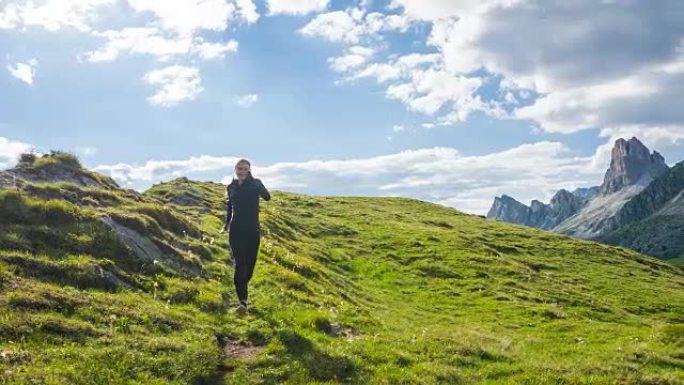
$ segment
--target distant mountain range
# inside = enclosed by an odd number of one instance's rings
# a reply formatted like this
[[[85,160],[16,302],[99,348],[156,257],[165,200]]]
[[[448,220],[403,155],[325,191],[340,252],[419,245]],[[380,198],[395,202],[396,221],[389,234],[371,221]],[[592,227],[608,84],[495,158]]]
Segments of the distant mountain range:
[[[507,195],[496,197],[486,217],[493,219],[552,231],[584,239],[593,239],[607,243],[625,246],[644,253],[670,260],[674,263],[684,262],[684,161],[671,168],[667,166],[663,157],[656,151],[651,152],[638,138],[634,137],[628,140],[618,138],[612,150],[610,166],[606,172],[603,183],[599,186],[578,189],[571,192],[564,189],[557,192],[548,204],[535,200],[528,206]]]

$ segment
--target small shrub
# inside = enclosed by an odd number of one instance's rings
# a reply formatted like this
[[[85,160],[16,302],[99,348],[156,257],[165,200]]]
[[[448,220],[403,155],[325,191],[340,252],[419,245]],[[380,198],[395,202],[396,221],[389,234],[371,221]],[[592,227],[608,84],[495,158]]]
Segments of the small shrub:
[[[18,166],[17,164],[18,167],[31,166],[36,162],[37,156],[35,153],[22,153],[19,157]]]
[[[77,156],[71,153],[66,152],[62,151],[54,151],[54,150],[49,153],[51,154],[46,154],[39,158],[34,161],[33,166],[36,168],[46,167],[55,165],[59,165],[65,168],[74,170],[78,170],[82,168],[82,166]]]

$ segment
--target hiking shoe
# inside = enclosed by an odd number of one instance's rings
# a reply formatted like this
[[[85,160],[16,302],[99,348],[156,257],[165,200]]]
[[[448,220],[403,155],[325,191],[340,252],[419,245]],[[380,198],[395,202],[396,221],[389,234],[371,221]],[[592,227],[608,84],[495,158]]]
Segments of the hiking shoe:
[[[245,301],[240,301],[238,306],[237,311],[240,314],[246,314],[248,310],[247,302]]]

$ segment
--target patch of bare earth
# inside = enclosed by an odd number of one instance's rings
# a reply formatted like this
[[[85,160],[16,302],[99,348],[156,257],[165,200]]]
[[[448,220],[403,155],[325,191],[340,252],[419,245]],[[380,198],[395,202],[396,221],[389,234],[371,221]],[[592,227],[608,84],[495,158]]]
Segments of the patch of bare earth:
[[[222,363],[218,369],[221,372],[230,372],[234,370],[234,360],[249,360],[257,356],[260,351],[264,350],[264,346],[257,346],[247,342],[238,340],[234,338],[222,336],[218,336],[217,341],[221,349],[223,357]]]
[[[258,353],[265,348],[262,346],[256,346],[248,344],[240,343],[227,343],[224,347],[223,351],[226,358],[230,358],[247,359],[255,357]]]

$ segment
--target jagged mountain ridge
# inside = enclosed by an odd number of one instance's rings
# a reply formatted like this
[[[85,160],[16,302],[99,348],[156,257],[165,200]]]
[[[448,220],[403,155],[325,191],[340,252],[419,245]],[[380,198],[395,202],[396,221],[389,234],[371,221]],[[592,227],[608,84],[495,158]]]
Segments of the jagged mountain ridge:
[[[626,224],[633,210],[622,211],[623,208],[662,175],[667,173],[669,168],[665,163],[663,157],[656,151],[652,152],[635,137],[628,140],[621,139],[616,140],[611,156],[610,166],[605,173],[604,180],[601,186],[575,190],[576,194],[585,198],[580,205],[567,205],[570,215],[565,215],[560,222],[553,222],[559,216],[547,216],[549,221],[539,220],[529,220],[529,214],[524,221],[515,223],[550,230],[579,238],[590,239],[600,239],[604,235],[615,230],[622,223]],[[497,210],[491,210],[487,218],[510,222],[507,207],[502,207],[501,203],[496,200],[493,206]],[[518,213],[526,209],[518,205],[513,210]],[[548,223],[556,223],[551,228]],[[544,223],[548,226],[539,225]]]
[[[635,137],[628,140],[618,138],[612,150],[610,166],[607,170],[598,194],[588,201],[587,205],[557,226],[553,230],[557,232],[585,239],[596,238],[607,232],[612,219],[621,209],[628,202],[642,191],[655,179],[669,169],[661,155],[655,151],[651,152],[648,148]]]
[[[582,196],[590,196],[591,191],[578,191],[579,195],[562,189],[553,196],[549,204],[545,204],[537,200],[533,200],[529,207],[507,195],[495,198],[495,201],[487,214],[487,218],[500,220],[506,222],[528,226],[548,230],[552,229],[567,218],[571,216],[579,210],[588,200]]]
[[[600,190],[600,186],[592,186],[594,187],[584,188],[580,187],[572,191],[572,194],[577,196],[583,199],[590,199],[597,195],[598,194]]]
[[[252,286],[253,311],[242,319],[226,308],[234,299],[225,237],[219,233],[224,206],[224,185],[180,179],[156,185],[142,194],[128,190],[63,182],[26,181],[0,190],[0,374],[4,384],[179,384],[440,383],[481,383],[495,379],[498,384],[539,383],[678,383],[684,352],[676,342],[684,306],[682,270],[630,251],[512,225],[488,221],[442,206],[405,198],[323,197],[273,191],[273,200],[262,206],[264,237]],[[100,223],[105,217],[155,244],[169,261],[150,261],[131,249],[113,227]],[[183,269],[184,261],[198,270]]]

